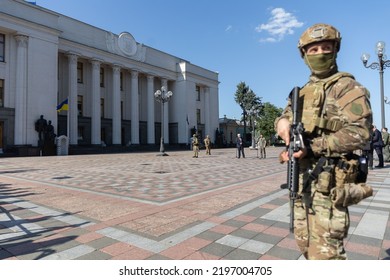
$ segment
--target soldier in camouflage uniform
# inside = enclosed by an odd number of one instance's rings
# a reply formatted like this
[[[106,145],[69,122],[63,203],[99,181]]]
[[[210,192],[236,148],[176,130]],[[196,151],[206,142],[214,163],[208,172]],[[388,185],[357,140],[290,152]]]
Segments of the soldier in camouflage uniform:
[[[369,139],[372,116],[368,90],[358,83],[351,74],[338,71],[336,59],[340,46],[341,39],[340,34],[334,27],[326,24],[316,24],[308,29],[301,35],[298,46],[301,56],[310,69],[311,75],[307,84],[300,89],[298,119],[304,126],[305,147],[292,155],[299,160],[299,197],[295,200],[294,211],[294,232],[297,243],[302,253],[306,259],[347,259],[342,240],[347,236],[349,225],[349,216],[347,207],[372,194],[372,189],[363,183],[357,181],[358,162],[353,155],[353,151],[361,149]],[[290,124],[292,120],[291,100],[290,99],[282,115],[275,120],[275,128],[278,134],[288,145],[290,141]],[[287,162],[289,158],[287,151],[283,151],[280,156],[281,162]],[[318,165],[322,158],[317,178],[310,176]]]
[[[199,150],[199,143],[198,138],[196,134],[193,134],[192,142],[193,150],[194,153],[193,158],[198,158]]]
[[[206,150],[206,155],[211,155],[211,150],[210,152],[211,144],[211,140],[209,136],[208,134],[204,140],[204,142]]]
[[[257,144],[258,149],[258,153],[260,153],[260,159],[265,158],[266,158],[266,140],[262,134],[261,134],[258,139]]]

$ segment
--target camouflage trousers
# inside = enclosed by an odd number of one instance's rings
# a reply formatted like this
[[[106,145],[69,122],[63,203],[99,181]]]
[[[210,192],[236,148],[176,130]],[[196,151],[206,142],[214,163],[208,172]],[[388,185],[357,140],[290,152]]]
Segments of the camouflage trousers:
[[[199,146],[197,145],[193,145],[193,149],[194,155],[193,157],[198,157],[199,151]]]
[[[335,207],[332,203],[330,197],[319,192],[314,192],[314,194],[305,194],[303,198],[295,200],[294,211],[295,218],[294,225],[294,233],[297,244],[305,258],[311,260],[346,260],[346,253],[344,247],[343,240],[347,235],[350,221],[349,216],[348,209],[343,207]]]

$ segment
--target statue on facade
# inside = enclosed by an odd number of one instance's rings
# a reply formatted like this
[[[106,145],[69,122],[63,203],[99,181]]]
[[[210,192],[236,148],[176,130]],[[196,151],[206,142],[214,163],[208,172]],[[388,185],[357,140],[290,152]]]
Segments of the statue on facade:
[[[49,119],[48,123],[47,121],[42,114],[39,119],[35,122],[35,129],[38,133],[39,140],[38,141],[38,145],[40,152],[40,154],[45,156],[50,155],[54,155],[55,153],[55,139],[56,135],[54,132],[54,128],[51,121]]]
[[[54,131],[54,128],[51,121],[49,120],[45,130],[44,136],[44,140],[43,155],[48,156],[57,154],[56,153],[56,147],[55,143],[56,135]]]
[[[47,127],[47,122],[43,115],[41,115],[39,119],[35,122],[35,129],[38,133],[39,140],[38,142],[38,146],[43,147],[44,143],[45,132]]]
[[[50,123],[53,123],[49,120],[45,130],[45,134],[44,138],[46,143],[46,139],[49,142],[54,142],[56,135],[54,132],[54,126]]]

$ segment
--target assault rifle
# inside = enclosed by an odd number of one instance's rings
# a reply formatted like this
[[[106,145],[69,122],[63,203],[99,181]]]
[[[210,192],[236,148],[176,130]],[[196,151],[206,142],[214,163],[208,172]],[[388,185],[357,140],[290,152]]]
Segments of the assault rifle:
[[[297,199],[299,187],[299,160],[293,156],[294,153],[299,151],[300,149],[304,148],[304,145],[302,133],[304,132],[304,128],[302,123],[298,121],[298,117],[299,105],[298,101],[300,88],[295,86],[291,92],[290,91],[289,97],[291,101],[291,107],[293,115],[293,118],[290,130],[290,142],[287,148],[289,158],[287,170],[287,184],[284,184],[280,187],[284,189],[289,189],[290,205],[290,232],[294,232],[294,204],[296,199]]]

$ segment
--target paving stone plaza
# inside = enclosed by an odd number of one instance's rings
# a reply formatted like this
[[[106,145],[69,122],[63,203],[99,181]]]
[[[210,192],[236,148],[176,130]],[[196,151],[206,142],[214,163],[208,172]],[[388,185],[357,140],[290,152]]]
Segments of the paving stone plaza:
[[[66,156],[0,158],[0,259],[36,260],[40,259],[63,260],[102,260],[106,259],[127,260],[238,260],[296,260],[302,257],[289,230],[289,206],[288,191],[280,189],[280,185],[286,181],[286,165],[279,164],[277,156],[282,148],[269,147],[266,160],[257,158],[257,150],[246,149],[246,158],[236,159],[234,149],[214,149],[208,157],[202,149],[199,158],[192,158],[192,151],[167,151],[169,156],[158,156],[157,152]],[[390,166],[370,171],[368,182],[374,189],[374,195],[357,205],[350,207],[351,225],[346,243],[348,258],[352,260],[367,260],[390,259]]]

